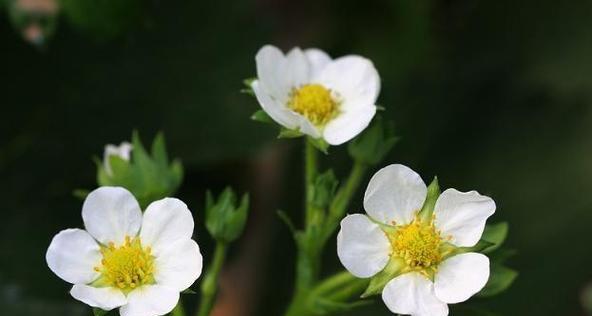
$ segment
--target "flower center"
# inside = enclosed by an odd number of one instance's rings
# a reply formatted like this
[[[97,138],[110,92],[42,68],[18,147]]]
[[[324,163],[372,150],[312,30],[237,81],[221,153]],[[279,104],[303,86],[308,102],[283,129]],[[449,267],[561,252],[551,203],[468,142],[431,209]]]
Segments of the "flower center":
[[[104,285],[118,288],[125,292],[128,292],[142,285],[154,283],[154,258],[151,254],[151,247],[143,248],[139,238],[131,238],[127,235],[124,244],[118,247],[111,243],[106,247],[102,247],[100,251],[103,256],[100,266],[93,268],[102,274],[100,281]]]
[[[400,226],[392,236],[389,236],[393,249],[393,254],[404,259],[409,268],[421,270],[433,268],[439,264],[442,259],[440,248],[442,241],[440,234],[436,229],[433,220],[428,223],[423,222],[417,218],[408,225]]]
[[[322,126],[335,117],[338,113],[338,108],[339,104],[333,97],[330,90],[319,84],[306,84],[292,91],[290,99],[288,102],[288,107],[294,111],[306,117],[316,126]]]

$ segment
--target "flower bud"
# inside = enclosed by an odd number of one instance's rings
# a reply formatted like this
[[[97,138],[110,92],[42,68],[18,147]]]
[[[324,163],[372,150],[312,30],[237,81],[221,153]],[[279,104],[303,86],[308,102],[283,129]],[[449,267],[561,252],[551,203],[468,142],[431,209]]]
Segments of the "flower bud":
[[[167,155],[163,136],[159,133],[154,139],[150,154],[146,151],[139,138],[138,134],[134,132],[131,143],[123,142],[120,146],[110,145],[105,146],[104,158],[102,162],[97,160],[97,181],[99,186],[120,186],[126,188],[135,195],[143,208],[153,201],[174,195],[182,180],[183,170],[181,163],[177,160],[170,162]]]
[[[231,242],[238,238],[242,233],[246,222],[249,205],[249,195],[245,193],[242,197],[238,206],[237,196],[233,190],[228,186],[220,195],[216,201],[210,190],[206,194],[206,227],[211,236],[218,241],[227,242]]]

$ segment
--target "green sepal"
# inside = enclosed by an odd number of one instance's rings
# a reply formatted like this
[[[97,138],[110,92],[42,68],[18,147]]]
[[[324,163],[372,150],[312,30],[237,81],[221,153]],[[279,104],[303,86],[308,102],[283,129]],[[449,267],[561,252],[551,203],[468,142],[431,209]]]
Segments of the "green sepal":
[[[508,225],[505,221],[501,223],[493,224],[489,224],[485,227],[484,232],[481,239],[477,243],[477,244],[471,247],[452,247],[453,249],[447,257],[458,254],[470,252],[477,252],[487,254],[491,253],[498,249],[504,242],[508,232]],[[493,253],[497,255],[497,252]]]
[[[380,272],[371,278],[369,285],[361,296],[361,298],[365,298],[374,295],[380,294],[387,283],[399,275],[405,266],[403,259],[399,258],[393,256],[387,264],[385,268]]]
[[[96,316],[102,316],[107,315],[108,311],[105,311],[99,308],[92,308],[93,312],[93,315]]]
[[[274,122],[272,118],[263,110],[258,110],[252,114],[250,118],[251,118],[251,120],[263,123],[269,124],[273,124]]]
[[[502,248],[492,253],[488,254],[488,256],[492,262],[499,263],[504,263],[508,259],[513,256],[517,254],[517,251],[514,249],[510,249]]]
[[[509,230],[509,226],[507,222],[501,222],[496,224],[489,224],[486,226],[481,238],[481,239],[492,243],[491,247],[486,248],[481,251],[483,253],[490,253],[498,249],[504,242],[507,236]]]
[[[255,94],[252,88],[252,83],[258,78],[249,78],[243,80],[244,88],[239,91],[242,93],[244,93],[253,96],[255,96]]]
[[[75,189],[72,193],[73,196],[81,200],[85,200],[87,196],[90,192],[89,190],[83,189]]]
[[[284,138],[296,138],[301,137],[305,134],[301,133],[299,130],[293,129],[289,129],[281,127],[277,138],[281,139]]]
[[[518,276],[518,272],[501,264],[493,263],[491,266],[491,270],[489,280],[485,286],[478,294],[479,297],[490,297],[499,294],[509,288]]]
[[[181,294],[195,295],[198,294],[197,292],[189,288],[181,292]]]
[[[312,203],[314,207],[321,209],[326,209],[334,199],[335,195],[339,183],[332,169],[318,175],[314,181],[313,191],[312,198]]]
[[[242,197],[239,204],[237,206],[237,196],[231,188],[227,187],[220,195],[217,201],[209,190],[206,194],[206,227],[211,236],[218,241],[227,242],[231,242],[237,239],[242,233],[244,229],[247,217],[249,206],[249,195],[245,193]]]
[[[427,188],[427,195],[423,205],[418,215],[422,221],[427,222],[431,221],[432,214],[433,214],[436,202],[441,193],[439,185],[438,179],[439,178],[435,177]]]
[[[348,146],[348,151],[351,157],[356,161],[369,165],[375,165],[382,161],[398,141],[398,137],[395,136],[394,127],[392,123],[384,121],[381,117],[377,115],[372,124],[362,133],[353,140],[352,140]]]
[[[169,164],[164,137],[162,132],[159,132],[154,139],[151,148],[151,152],[152,158],[156,164],[162,168],[166,168]]]
[[[308,141],[316,148],[320,151],[325,154],[329,154],[328,153],[329,144],[322,138],[316,138],[308,137]]]

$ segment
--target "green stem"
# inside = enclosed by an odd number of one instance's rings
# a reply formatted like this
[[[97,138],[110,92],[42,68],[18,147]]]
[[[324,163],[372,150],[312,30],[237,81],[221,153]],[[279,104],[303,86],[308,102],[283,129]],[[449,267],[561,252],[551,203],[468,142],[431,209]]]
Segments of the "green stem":
[[[353,279],[355,279],[355,277],[351,275],[348,271],[342,271],[332,276],[328,277],[318,284],[315,289],[315,294],[323,294],[327,293],[332,292],[336,289],[341,287],[349,282]]]
[[[311,228],[317,219],[319,214],[314,214],[322,210],[315,208],[312,202],[314,191],[314,182],[318,172],[318,155],[317,150],[311,142],[306,137],[304,147],[304,181],[305,203],[305,228],[297,242],[298,252],[296,262],[295,285],[293,297],[286,313],[287,316],[306,316],[306,302],[307,294],[315,283],[318,277],[318,273],[320,262],[317,251],[315,251],[311,237]]]
[[[324,234],[321,238],[323,245],[330,236],[334,233],[348,206],[353,196],[357,191],[365,174],[368,166],[356,160],[345,183],[339,190],[329,208],[328,218],[324,230]]]
[[[319,228],[317,220],[322,214],[316,214],[322,211],[312,205],[312,194],[314,194],[314,179],[317,174],[317,152],[313,145],[307,140],[305,147],[305,180],[306,206],[305,231],[298,243],[298,253],[296,267],[295,289],[291,304],[286,312],[285,316],[301,316],[314,315],[308,306],[312,288],[317,284],[321,261],[320,257],[327,241],[337,228],[339,221],[343,216],[349,203],[359,187],[367,168],[366,164],[355,162],[348,178],[339,190],[329,208],[327,217]],[[347,295],[347,293],[358,292],[362,290],[365,283],[361,281],[352,286],[346,287],[340,295]],[[343,281],[347,283],[352,276],[338,275],[333,282]]]
[[[308,138],[305,138],[304,162],[305,166],[305,181],[304,185],[305,193],[305,206],[306,210],[305,221],[307,227],[313,222],[315,215],[315,210],[312,204],[312,202],[314,191],[314,182],[318,172],[318,154],[317,150]]]
[[[217,292],[219,275],[225,259],[227,250],[227,245],[225,242],[217,241],[215,250],[214,257],[205,275],[201,288],[201,292],[202,296],[200,306],[198,310],[197,316],[208,316],[213,308],[215,296]]]

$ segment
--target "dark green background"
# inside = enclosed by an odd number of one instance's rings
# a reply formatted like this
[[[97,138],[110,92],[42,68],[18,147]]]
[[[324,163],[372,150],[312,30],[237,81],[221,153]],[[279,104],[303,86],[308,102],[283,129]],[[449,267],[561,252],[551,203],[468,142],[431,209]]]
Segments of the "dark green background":
[[[296,217],[301,193],[299,141],[275,141],[275,129],[249,121],[248,117],[258,106],[253,98],[239,93],[242,79],[255,75],[254,54],[262,45],[272,43],[286,50],[294,46],[322,48],[334,56],[357,52],[373,60],[381,76],[383,88],[378,102],[386,108],[385,116],[394,121],[402,139],[384,164],[405,163],[421,173],[426,181],[437,174],[442,186],[465,190],[476,189],[493,197],[499,207],[493,221],[508,220],[512,230],[507,244],[520,252],[508,263],[522,273],[512,289],[493,299],[473,301],[453,311],[452,315],[584,315],[580,302],[581,291],[592,279],[592,193],[592,2],[532,0],[366,1],[132,1],[113,10],[112,1],[66,2],[55,35],[42,50],[23,42],[4,13],[0,18],[0,303],[2,315],[89,315],[89,310],[69,297],[68,286],[49,271],[43,258],[51,237],[63,228],[81,227],[80,202],[70,194],[76,188],[93,188],[96,184],[92,155],[101,155],[103,145],[130,138],[132,129],[138,129],[146,142],[159,130],[164,130],[171,154],[182,159],[187,175],[179,196],[190,205],[198,222],[197,235],[207,260],[211,245],[203,227],[202,199],[207,186],[217,191],[227,184],[249,191],[257,174],[247,171],[263,150],[281,146],[282,189],[275,198],[260,194],[256,199],[274,201],[262,213],[285,207]],[[284,225],[274,218],[270,223],[268,268],[264,271],[256,315],[278,315],[289,296],[294,246]],[[336,148],[326,160],[343,176],[349,164],[343,148]],[[357,315],[390,315],[379,299],[373,308],[358,311]],[[331,243],[327,255],[330,272],[339,266]],[[487,308],[492,314],[479,314],[470,307]],[[360,210],[360,193],[350,211]]]

